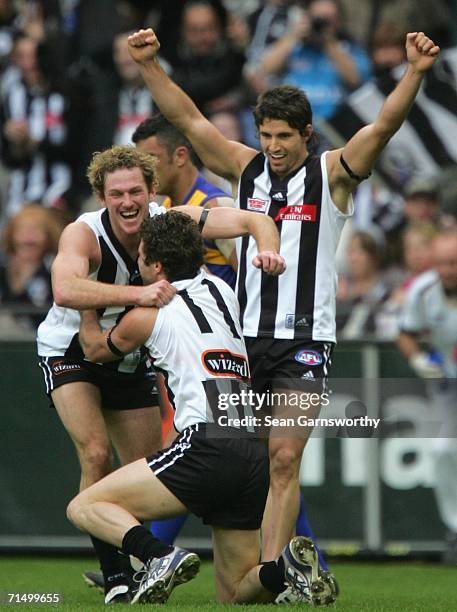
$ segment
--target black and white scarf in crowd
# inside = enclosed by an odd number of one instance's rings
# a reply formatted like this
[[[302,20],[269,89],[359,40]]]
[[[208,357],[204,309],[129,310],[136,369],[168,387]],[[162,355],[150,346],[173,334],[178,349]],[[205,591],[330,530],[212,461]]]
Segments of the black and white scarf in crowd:
[[[431,176],[437,174],[444,168],[457,163],[457,46],[443,51],[440,58],[426,75],[422,86],[405,122],[388,144],[377,164],[375,169],[387,187],[397,191],[412,174]],[[316,128],[336,147],[341,146],[351,138],[357,130],[370,123],[375,119],[387,95],[392,91],[404,72],[405,65],[397,67],[382,78],[366,83],[350,95],[334,116],[328,121],[320,123]]]

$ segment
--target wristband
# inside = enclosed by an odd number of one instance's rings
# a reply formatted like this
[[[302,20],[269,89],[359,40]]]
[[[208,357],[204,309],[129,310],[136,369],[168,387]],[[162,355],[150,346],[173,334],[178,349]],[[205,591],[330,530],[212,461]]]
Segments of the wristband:
[[[201,233],[206,222],[210,209],[203,209],[200,219],[198,223],[198,227],[200,231]]]

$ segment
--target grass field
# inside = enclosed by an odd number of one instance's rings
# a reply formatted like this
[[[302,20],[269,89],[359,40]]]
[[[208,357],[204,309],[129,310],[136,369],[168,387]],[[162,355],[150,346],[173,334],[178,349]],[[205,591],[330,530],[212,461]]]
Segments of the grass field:
[[[331,565],[341,587],[341,594],[336,604],[328,609],[337,612],[457,612],[457,568],[445,567],[438,565],[401,562],[392,563],[340,562]],[[5,593],[17,592],[36,593],[61,593],[63,602],[55,605],[33,604],[0,605],[0,609],[12,611],[16,608],[39,611],[49,609],[66,611],[79,610],[107,610],[102,603],[102,595],[94,589],[86,586],[81,577],[83,570],[97,568],[94,559],[18,557],[0,557],[0,591],[5,602]],[[210,612],[220,610],[240,610],[240,606],[219,605],[214,602],[214,590],[211,562],[204,562],[200,573],[195,580],[176,589],[165,607],[158,605],[140,608],[146,610],[166,610],[170,612]],[[282,609],[275,605],[248,606],[254,610],[265,612]],[[283,607],[295,609],[306,607],[298,604]]]

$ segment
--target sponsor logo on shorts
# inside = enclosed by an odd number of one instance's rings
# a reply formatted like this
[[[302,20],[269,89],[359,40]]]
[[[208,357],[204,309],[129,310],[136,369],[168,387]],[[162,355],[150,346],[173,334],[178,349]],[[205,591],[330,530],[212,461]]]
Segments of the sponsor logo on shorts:
[[[224,377],[233,377],[244,380],[249,380],[249,369],[246,357],[242,355],[235,354],[225,349],[220,350],[211,350],[205,351],[202,355],[202,363],[206,370],[213,375]]]
[[[317,366],[322,364],[323,360],[322,355],[316,351],[310,350],[302,350],[297,352],[295,356],[295,360],[306,365],[311,366]]]
[[[280,209],[280,210],[275,218],[275,221],[282,221],[289,220],[293,221],[312,222],[316,222],[317,212],[317,206],[314,204],[305,204],[301,205],[289,205]]]
[[[52,366],[52,370],[55,375],[59,375],[68,372],[80,371],[82,370],[81,365],[77,364],[73,364],[57,363]]]
[[[268,202],[268,201],[260,199],[252,198],[248,198],[247,201],[247,209],[252,211],[265,212],[267,208]]]

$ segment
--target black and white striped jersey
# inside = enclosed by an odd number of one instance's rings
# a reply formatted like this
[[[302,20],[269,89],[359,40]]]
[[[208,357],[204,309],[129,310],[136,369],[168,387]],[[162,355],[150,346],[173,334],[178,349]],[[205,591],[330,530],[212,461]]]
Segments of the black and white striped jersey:
[[[257,252],[255,240],[248,236],[237,241],[238,268],[237,292],[240,305],[242,327],[245,336],[335,342],[335,298],[337,282],[335,255],[340,236],[346,219],[353,214],[353,205],[351,197],[348,215],[341,213],[332,201],[328,183],[325,152],[321,156],[309,155],[303,164],[282,181],[270,170],[267,158],[260,152],[247,166],[241,175],[238,188],[237,206],[242,209],[268,215],[275,221],[281,240],[280,252],[287,264],[287,270],[280,276],[267,275],[253,266],[251,262]]]
[[[83,214],[76,220],[87,224],[95,234],[100,245],[101,259],[100,266],[87,277],[92,280],[119,285],[129,285],[142,284],[137,262],[132,259],[114,234],[107,209]],[[64,356],[78,360],[84,359],[84,355],[78,341],[80,318],[79,311],[59,306],[54,303],[45,319],[39,327],[37,335],[38,353],[41,357]],[[145,367],[145,350],[138,349],[132,353],[125,356],[122,360],[104,364],[105,368],[124,373],[139,373],[139,368]],[[113,326],[129,308],[116,306],[99,309],[100,323],[104,330]],[[149,203],[150,216],[165,213],[166,209],[154,203]]]
[[[68,136],[68,128],[66,115],[68,102],[62,94],[56,91],[46,92],[29,88],[18,79],[5,94],[2,106],[3,121],[14,120],[26,121],[30,135],[37,145],[33,152],[19,159],[14,156],[11,145],[7,139],[3,138],[4,160],[10,169],[6,212],[8,216],[12,216],[20,210],[24,202],[40,202],[47,207],[55,204],[71,187],[71,169],[65,154]]]
[[[118,110],[117,123],[113,139],[113,144],[124,145],[132,144],[132,135],[138,125],[153,114],[155,107],[154,102],[149,91],[146,87],[129,87],[125,86],[119,90],[118,101]]]
[[[207,422],[219,422],[219,416],[226,414],[229,419],[237,419],[253,415],[249,405],[241,405],[241,391],[247,391],[249,382],[249,365],[239,319],[239,307],[233,290],[221,279],[202,270],[193,278],[176,281],[172,283],[178,292],[171,302],[158,310],[157,318],[151,335],[145,344],[149,351],[155,369],[164,374],[169,400],[175,410],[175,427],[179,432],[196,423]],[[230,403],[228,397],[231,393],[240,399],[240,405]],[[222,400],[226,402],[226,406],[220,405]]]

